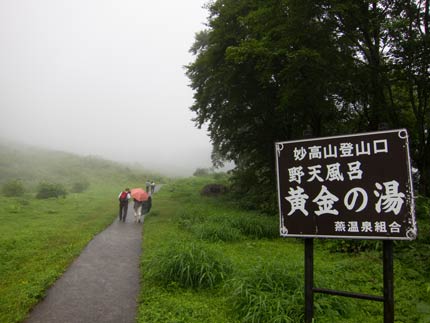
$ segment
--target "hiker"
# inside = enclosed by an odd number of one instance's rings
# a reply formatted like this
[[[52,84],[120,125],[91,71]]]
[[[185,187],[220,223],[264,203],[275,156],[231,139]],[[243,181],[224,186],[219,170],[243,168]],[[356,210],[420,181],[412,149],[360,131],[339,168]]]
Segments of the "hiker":
[[[121,221],[121,219],[124,223],[127,215],[129,198],[130,199],[131,198],[130,191],[129,187],[128,189],[127,187],[124,191],[120,192],[119,197],[118,195],[119,203],[119,221]]]
[[[148,180],[146,180],[146,192],[149,193],[150,191],[151,182]]]
[[[134,207],[133,205],[134,213],[134,222],[136,223],[141,222],[142,208],[143,201],[139,201],[135,199],[134,200]]]
[[[142,203],[142,207],[141,211],[142,217],[142,224],[144,221],[145,214],[149,213],[150,210],[152,206],[152,198],[150,195],[147,200]]]
[[[155,190],[155,183],[153,180],[150,185],[151,187],[151,194],[153,194]]]

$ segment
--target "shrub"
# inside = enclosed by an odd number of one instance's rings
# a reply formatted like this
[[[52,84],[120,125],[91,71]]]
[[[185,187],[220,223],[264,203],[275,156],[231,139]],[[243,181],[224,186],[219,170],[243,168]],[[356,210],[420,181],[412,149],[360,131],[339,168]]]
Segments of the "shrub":
[[[193,174],[193,176],[198,177],[202,176],[206,176],[209,175],[210,171],[209,169],[205,168],[197,168]]]
[[[149,265],[152,270],[152,277],[162,284],[167,286],[173,283],[185,288],[210,288],[214,287],[223,281],[226,276],[231,272],[231,264],[221,254],[205,245],[200,243],[176,243],[169,246],[165,251],[153,258]]]
[[[226,193],[227,192],[227,188],[225,185],[219,184],[208,184],[204,186],[201,191],[200,194],[204,196],[218,196]]]
[[[68,194],[65,188],[62,184],[54,183],[40,183],[37,190],[36,198],[41,199],[45,199],[53,197],[57,198],[60,197],[64,197]]]
[[[11,180],[3,184],[2,188],[2,192],[4,196],[11,197],[18,197],[23,195],[25,191],[23,183],[19,180]]]
[[[80,193],[85,191],[89,188],[90,184],[89,182],[85,180],[80,180],[82,181],[78,181],[72,184],[71,192],[76,193]]]
[[[224,172],[217,172],[213,174],[213,178],[216,180],[220,180],[228,177],[228,175]]]
[[[417,196],[415,200],[416,217],[419,219],[428,219],[430,215],[430,198],[429,198],[422,196]]]

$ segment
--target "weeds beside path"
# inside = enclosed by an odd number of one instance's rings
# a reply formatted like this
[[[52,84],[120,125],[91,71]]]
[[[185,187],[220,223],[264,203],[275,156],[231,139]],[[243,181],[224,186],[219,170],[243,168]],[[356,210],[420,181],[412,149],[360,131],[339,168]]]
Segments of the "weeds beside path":
[[[44,295],[46,289],[58,278],[92,238],[111,223],[113,218],[112,209],[117,206],[112,201],[110,187],[96,187],[84,194],[70,194],[67,198],[40,200],[29,197],[13,198],[0,197],[0,271],[0,322],[12,323],[21,321],[26,317],[28,312]]]
[[[115,185],[94,185],[91,190],[82,194],[70,194],[67,198],[39,200],[32,197],[8,198],[0,196],[0,272],[0,322],[10,323],[21,322],[27,315],[30,309],[44,297],[46,289],[54,283],[94,236],[111,224],[117,213],[117,200],[111,196],[116,197],[118,193]]]
[[[177,217],[184,209],[184,198],[192,198],[187,191],[182,191],[181,187],[174,184],[164,185],[153,201],[153,208],[145,222],[143,230],[143,248],[141,269],[142,273],[141,289],[137,322],[149,322],[154,323],[159,322],[216,323],[229,322],[225,307],[225,298],[215,290],[205,290],[195,291],[191,289],[178,288],[177,283],[173,282],[165,287],[150,279],[151,272],[158,269],[151,266],[158,266],[156,261],[160,251],[168,250],[173,245],[179,245],[191,239],[191,235],[187,232],[179,229],[177,225]]]
[[[136,314],[136,301],[139,291],[139,260],[141,249],[141,225],[133,222],[131,206],[128,211],[126,222],[119,222],[117,218],[113,224],[93,239],[60,279],[49,290],[46,297],[31,313],[25,323],[55,323],[59,322],[76,323],[134,323]]]
[[[276,216],[269,217],[241,210],[224,198],[200,197],[199,190],[214,178],[194,178],[174,182],[163,187],[153,203],[153,210],[145,223],[143,238],[143,252],[141,262],[141,290],[139,302],[138,323],[164,323],[169,322],[204,323],[274,323],[303,322],[304,299],[303,292],[303,242],[299,239],[279,239],[278,234],[278,220]],[[334,252],[333,244],[341,249],[346,246],[339,241],[316,240],[315,245],[315,285],[319,287],[350,291],[367,294],[382,295],[382,254],[376,242],[369,243],[366,251],[349,253]],[[396,322],[403,323],[429,322],[430,312],[430,281],[426,272],[428,245],[418,240],[405,246],[398,244],[395,249],[395,312]],[[315,322],[378,323],[383,322],[383,307],[382,303],[318,294],[315,298]],[[417,253],[409,255],[408,248]],[[422,228],[428,227],[428,219]],[[415,260],[416,268],[410,268]]]

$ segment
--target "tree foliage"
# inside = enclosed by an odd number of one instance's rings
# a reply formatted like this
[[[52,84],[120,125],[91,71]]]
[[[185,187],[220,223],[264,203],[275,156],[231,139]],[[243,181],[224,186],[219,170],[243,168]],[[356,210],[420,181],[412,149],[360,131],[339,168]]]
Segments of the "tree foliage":
[[[76,193],[81,193],[85,191],[89,188],[90,184],[91,183],[87,180],[85,179],[81,179],[77,181],[76,181],[72,184],[71,191],[71,192]]]
[[[51,183],[43,182],[38,185],[37,194],[36,193],[36,198],[40,199],[57,198],[62,197],[66,197],[67,193],[67,191],[64,185],[57,183]]]
[[[197,33],[191,51],[195,56],[194,62],[187,66],[187,75],[191,81],[195,101],[191,108],[196,114],[196,126],[207,124],[214,147],[215,162],[219,164],[223,160],[233,160],[236,166],[233,172],[233,187],[250,201],[254,198],[272,201],[275,184],[275,165],[274,142],[302,138],[305,130],[309,129],[313,136],[321,136],[377,130],[383,122],[390,128],[406,127],[411,135],[413,157],[422,174],[422,191],[429,194],[429,165],[430,161],[429,122],[429,38],[428,34],[429,14],[429,1],[407,0],[236,0],[218,0],[210,3],[207,29]]]
[[[208,176],[210,174],[210,170],[206,168],[198,168],[194,171],[193,176],[198,176],[196,177],[201,176],[199,177],[204,176]]]
[[[18,197],[23,195],[25,191],[24,185],[23,185],[22,181],[18,179],[14,179],[7,182],[3,184],[1,190],[4,196],[11,197]]]

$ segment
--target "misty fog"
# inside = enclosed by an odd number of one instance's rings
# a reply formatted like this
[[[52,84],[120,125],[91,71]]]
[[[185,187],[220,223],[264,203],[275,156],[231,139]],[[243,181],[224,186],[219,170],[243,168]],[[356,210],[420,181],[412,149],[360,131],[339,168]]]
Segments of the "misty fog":
[[[194,116],[188,108],[194,103],[183,66],[194,60],[188,51],[193,42],[195,33],[203,29],[207,14],[203,7],[205,0],[170,1],[104,0],[76,1],[54,0],[0,1],[0,112],[0,139],[14,140],[27,144],[86,155],[93,155],[117,161],[142,164],[145,168],[157,170],[170,174],[190,175],[197,167],[210,167],[211,146],[206,131],[197,129],[191,120]]]

